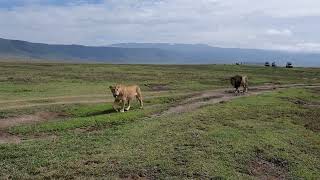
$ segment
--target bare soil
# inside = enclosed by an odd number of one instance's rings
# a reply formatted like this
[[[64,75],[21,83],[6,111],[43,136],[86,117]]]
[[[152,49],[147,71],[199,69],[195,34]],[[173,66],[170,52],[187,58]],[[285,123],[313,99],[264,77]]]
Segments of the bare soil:
[[[248,171],[249,171],[250,175],[257,177],[259,179],[271,180],[275,180],[288,179],[288,169],[285,164],[282,163],[276,160],[270,160],[270,161],[257,157],[256,159],[251,162],[250,163]]]
[[[317,85],[307,85],[296,84],[292,85],[285,85],[281,86],[275,85],[269,85],[261,86],[250,88],[248,93],[244,93],[236,94],[233,90],[227,89],[223,89],[196,93],[190,96],[176,105],[171,107],[167,110],[159,114],[155,114],[154,116],[159,116],[168,115],[179,114],[191,111],[207,105],[219,103],[223,103],[240,97],[246,96],[257,95],[263,93],[272,91],[280,88],[301,87],[320,87]],[[3,119],[0,119],[0,143],[20,143],[20,138],[5,132],[4,130],[11,127],[23,124],[27,124],[50,120],[67,116],[64,114],[53,112],[40,112],[30,115],[24,115],[16,117],[11,117]],[[106,102],[110,100],[105,100],[85,101],[75,101],[66,102],[64,101],[60,102],[56,102],[53,104],[62,104],[87,103],[91,103]],[[51,105],[52,103],[43,103],[40,105]],[[23,105],[22,108],[26,108]],[[18,106],[14,108],[19,108]],[[37,105],[32,106],[38,106]]]
[[[22,100],[10,100],[0,101],[0,110],[18,109],[34,107],[45,106],[56,105],[77,104],[92,104],[109,102],[113,102],[114,100],[111,96],[103,95],[81,95],[79,96],[62,96],[54,97],[38,98]],[[163,97],[158,93],[166,93],[166,91],[154,91],[156,92],[152,92],[144,94],[142,94],[146,96],[145,100],[149,98],[149,96],[153,98],[158,97]]]
[[[201,107],[208,105],[227,102],[228,101],[241,97],[246,96],[257,95],[262,93],[274,91],[274,90],[279,89],[295,87],[317,87],[320,85],[309,85],[297,84],[293,84],[291,85],[268,85],[260,86],[249,88],[249,91],[246,93],[242,92],[240,93],[235,93],[234,90],[226,89],[224,89],[209,91],[204,92],[195,94],[192,96],[184,100],[175,106],[171,107],[166,111],[165,111],[160,114],[156,114],[156,116],[165,115],[179,114],[192,111]]]
[[[0,130],[3,129],[7,129],[7,128],[22,124],[34,123],[37,122],[44,121],[57,118],[59,117],[63,117],[67,116],[64,114],[53,112],[38,112],[38,113],[31,115],[24,115],[16,117],[11,117],[3,119],[0,119]]]
[[[30,124],[49,120],[54,119],[61,117],[65,117],[66,115],[61,113],[51,112],[39,112],[32,115],[24,115],[16,117],[11,117],[3,119],[0,119],[0,144],[9,143],[17,144],[21,142],[21,138],[18,136],[6,132],[6,129],[15,126],[25,124]],[[49,136],[41,136],[37,137],[33,137],[33,139],[44,138],[49,138]]]
[[[156,91],[166,91],[170,90],[170,87],[166,84],[145,84],[145,86],[149,87],[151,90]]]
[[[234,99],[245,96],[255,95],[274,90],[277,89],[273,86],[269,86],[271,87],[256,87],[252,89],[247,93],[243,93],[243,92],[238,94],[231,90],[217,90],[204,92],[188,98],[181,102],[177,105],[170,108],[166,111],[161,114],[161,115],[165,115],[178,114],[192,111],[201,107],[212,104],[223,103],[231,100]]]
[[[10,134],[4,131],[0,130],[0,144],[10,143],[15,144],[19,144],[21,141],[21,139],[17,136]]]
[[[282,98],[292,103],[303,106],[308,107],[320,107],[320,102],[318,101],[307,101],[302,99],[296,98]]]

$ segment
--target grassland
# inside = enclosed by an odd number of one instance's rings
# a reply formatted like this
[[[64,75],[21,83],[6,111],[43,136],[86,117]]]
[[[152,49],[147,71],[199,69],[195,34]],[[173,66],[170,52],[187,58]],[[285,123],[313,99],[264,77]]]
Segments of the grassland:
[[[120,178],[139,179],[211,179],[250,179],[269,178],[318,179],[320,175],[320,119],[320,88],[289,88],[247,97],[241,97],[231,101],[202,107],[182,114],[160,115],[163,111],[189,97],[196,92],[229,87],[228,77],[235,74],[245,74],[249,76],[251,86],[270,84],[320,84],[320,69],[304,68],[290,69],[221,65],[181,66],[80,64],[2,63],[0,67],[0,101],[1,115],[3,119],[31,114],[38,112],[58,112],[64,115],[51,120],[15,126],[0,130],[4,133],[19,137],[19,143],[8,143],[0,144],[0,177],[17,179],[70,178],[105,178],[116,179]],[[138,84],[142,86],[146,99],[146,107],[142,111],[136,108],[126,113],[114,113],[111,108],[111,103],[84,103],[41,105],[52,101],[57,102],[67,100],[97,100],[109,97],[107,86],[118,82],[129,84]],[[26,103],[40,105],[21,108],[7,108],[5,107]]]
[[[279,84],[290,83],[313,83],[320,82],[319,69],[311,69],[297,68],[293,69],[241,66],[219,65],[201,65],[197,66],[187,65],[184,66],[178,65],[159,66],[155,65],[116,65],[94,64],[59,64],[41,63],[37,64],[33,63],[0,63],[0,95],[1,100],[10,100],[56,96],[99,94],[106,93],[108,85],[116,83],[142,84],[165,84],[170,90],[183,91],[202,90],[220,87],[229,87],[229,81],[228,77],[234,74],[247,74],[250,78],[250,85],[257,85],[267,83],[275,83]],[[150,90],[146,87],[142,86],[146,90]]]

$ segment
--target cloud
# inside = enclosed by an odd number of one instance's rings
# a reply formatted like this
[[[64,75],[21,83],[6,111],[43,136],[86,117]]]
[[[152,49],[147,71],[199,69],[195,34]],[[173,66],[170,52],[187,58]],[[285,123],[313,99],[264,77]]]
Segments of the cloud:
[[[103,2],[103,0],[3,0],[1,1],[0,2],[0,8],[9,8],[22,7],[36,5],[49,5],[62,6],[70,5],[89,4],[95,4]]]
[[[301,43],[297,44],[297,47],[301,47],[299,49],[303,51],[307,51],[312,52],[316,51],[320,52],[320,43],[315,43],[309,42],[307,43]]]
[[[272,35],[287,36],[292,36],[292,31],[288,29],[279,30],[275,29],[268,29],[266,32],[267,35]]]
[[[307,50],[301,44],[308,42],[320,43],[318,34],[320,27],[317,21],[320,17],[320,0],[306,0],[302,2],[298,0],[273,0],[267,1],[245,0],[201,0],[197,1],[191,0],[96,0],[92,1],[86,0],[79,1],[29,0],[14,0],[9,3],[0,3],[0,37],[12,39],[21,39],[36,42],[93,45],[104,45],[122,42],[158,42],[181,43],[204,43],[215,46],[249,48],[284,49],[288,44],[296,49]],[[317,51],[317,48],[308,48]]]

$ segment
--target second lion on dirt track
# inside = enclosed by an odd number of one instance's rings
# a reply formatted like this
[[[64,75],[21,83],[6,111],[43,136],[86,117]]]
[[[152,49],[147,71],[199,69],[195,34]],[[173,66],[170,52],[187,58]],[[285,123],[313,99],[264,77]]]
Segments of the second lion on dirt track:
[[[141,91],[140,87],[137,85],[126,86],[126,85],[117,84],[117,85],[109,87],[112,93],[115,100],[113,104],[113,108],[117,111],[123,112],[126,111],[124,110],[129,111],[131,101],[135,98],[137,98],[140,104],[140,108],[143,108],[143,103]],[[125,109],[125,105],[127,103],[128,105]],[[120,105],[120,109],[117,108],[118,105]]]
[[[243,92],[247,92],[248,90],[248,77],[246,76],[237,75],[230,78],[230,79],[232,86],[236,89],[235,92],[236,93],[240,93],[239,87],[242,86],[243,88]]]

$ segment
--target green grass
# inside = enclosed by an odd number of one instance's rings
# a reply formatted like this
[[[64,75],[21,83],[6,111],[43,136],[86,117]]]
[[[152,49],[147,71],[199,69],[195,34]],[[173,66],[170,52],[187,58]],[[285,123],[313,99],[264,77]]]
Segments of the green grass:
[[[133,103],[131,110],[125,113],[118,113],[113,110],[111,103],[105,104],[88,105],[84,105],[70,106],[62,110],[60,109],[67,117],[50,121],[28,125],[17,126],[10,128],[9,132],[15,134],[35,134],[51,132],[62,132],[70,129],[81,128],[88,128],[101,129],[107,127],[116,126],[145,117],[149,115],[157,113],[162,111],[166,109],[169,105],[173,103],[182,97],[176,96],[178,97],[161,97],[148,100],[145,101],[145,107],[142,111],[137,107],[139,107],[137,103]]]
[[[0,117],[28,114],[45,111],[62,113],[67,116],[39,123],[16,126],[2,131],[21,137],[22,142],[18,144],[0,144],[0,178],[27,179],[69,179],[108,178],[112,179],[143,176],[154,179],[256,179],[260,177],[250,174],[251,163],[262,159],[285,172],[286,178],[299,179],[319,179],[320,175],[320,120],[320,100],[319,89],[292,88],[263,94],[257,96],[243,97],[227,102],[203,107],[188,113],[165,116],[153,116],[188,97],[182,93],[226,87],[230,87],[228,77],[235,74],[248,74],[251,85],[261,85],[266,83],[281,84],[300,83],[311,84],[320,82],[320,69],[298,68],[290,69],[247,66],[215,65],[187,66],[82,64],[0,63],[0,100],[18,100],[48,97],[76,95],[109,94],[108,85],[118,82],[129,84],[138,84],[142,86],[144,95],[153,91],[142,84],[165,84],[171,91],[156,95],[145,98],[145,108],[141,110],[136,102],[131,111],[124,113],[116,113],[112,110],[111,103],[59,105],[43,106],[0,111]],[[32,103],[45,103],[50,100],[31,100]]]
[[[71,120],[42,123],[32,126],[23,126],[15,128],[13,132],[22,135],[31,135],[40,132],[47,134],[54,133],[58,140],[52,141],[45,139],[28,140],[18,145],[8,144],[0,145],[0,153],[1,165],[0,174],[7,175],[17,178],[70,178],[75,176],[84,178],[95,177],[113,177],[144,176],[152,178],[171,178],[175,179],[188,178],[209,178],[244,179],[253,178],[248,171],[250,163],[259,157],[271,162],[282,163],[290,178],[316,179],[320,177],[320,168],[319,164],[320,156],[320,138],[319,131],[314,131],[305,127],[305,123],[316,114],[305,114],[306,111],[311,111],[310,107],[300,105],[290,102],[289,98],[298,98],[307,101],[320,101],[320,95],[305,89],[289,89],[257,96],[245,97],[229,102],[205,107],[193,112],[169,117],[148,118],[153,108],[141,111],[135,110],[131,112],[122,114],[117,113],[89,116],[82,108],[71,111],[79,116]],[[108,106],[96,105],[90,111],[99,111]],[[80,127],[95,127],[84,131],[76,131]],[[315,110],[320,111],[318,106]]]
[[[319,69],[305,68],[296,68],[292,69],[278,68],[270,68],[251,66],[213,65],[200,65],[196,66],[192,65],[118,65],[96,64],[61,64],[39,63],[0,63],[0,100],[24,99],[53,96],[79,95],[86,94],[104,94],[109,91],[107,87],[111,84],[117,83],[134,84],[140,84],[144,91],[151,90],[147,87],[143,86],[145,84],[165,84],[172,90],[183,91],[202,90],[210,88],[225,87],[229,87],[229,76],[237,74],[245,74],[249,76],[250,84],[255,85],[267,83],[320,83],[320,74]]]

